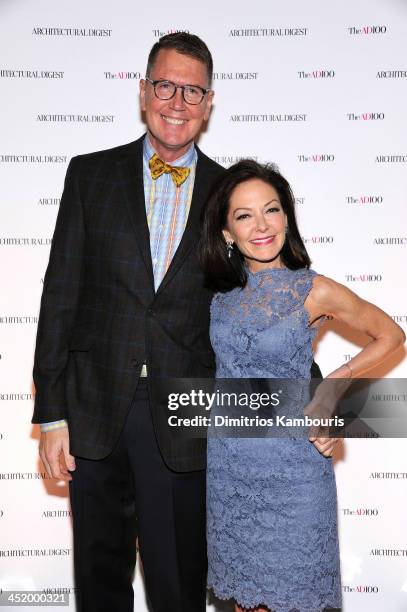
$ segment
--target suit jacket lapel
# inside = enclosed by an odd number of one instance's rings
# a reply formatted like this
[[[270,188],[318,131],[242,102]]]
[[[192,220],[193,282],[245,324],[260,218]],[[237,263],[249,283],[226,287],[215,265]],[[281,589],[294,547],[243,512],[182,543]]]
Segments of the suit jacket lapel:
[[[192,248],[197,246],[199,238],[199,227],[201,211],[209,190],[212,176],[211,175],[204,157],[197,146],[198,156],[194,185],[191,205],[186,226],[181,240],[168,269],[157,290],[157,295],[162,292],[177,272],[181,265]]]
[[[151,256],[149,230],[146,215],[143,174],[143,137],[131,144],[130,153],[117,162],[126,203],[127,210],[134,230],[136,235],[136,241],[140,251],[143,260],[146,266],[153,289],[154,287],[154,280]]]

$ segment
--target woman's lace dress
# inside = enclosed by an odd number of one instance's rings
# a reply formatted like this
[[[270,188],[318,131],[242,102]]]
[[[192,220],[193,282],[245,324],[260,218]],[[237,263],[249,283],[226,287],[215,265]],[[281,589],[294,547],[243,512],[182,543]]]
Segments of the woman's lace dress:
[[[252,608],[262,604],[278,612],[319,612],[325,608],[339,608],[341,604],[340,568],[337,529],[336,485],[331,459],[323,457],[306,437],[292,438],[226,438],[208,436],[207,498],[208,584],[220,599],[234,598],[242,607]],[[229,292],[215,294],[211,307],[211,340],[216,356],[217,378],[284,378],[309,380],[313,357],[312,344],[316,330],[309,325],[304,303],[316,273],[310,270],[267,269],[254,273],[248,272],[248,283],[244,289],[236,288]]]

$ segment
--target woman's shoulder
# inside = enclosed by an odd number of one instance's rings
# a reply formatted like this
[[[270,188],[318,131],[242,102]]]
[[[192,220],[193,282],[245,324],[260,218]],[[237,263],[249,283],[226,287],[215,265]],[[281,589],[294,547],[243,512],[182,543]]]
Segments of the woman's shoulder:
[[[339,296],[344,292],[350,292],[347,288],[331,278],[325,276],[321,274],[315,274],[312,281],[312,287],[309,294],[309,298],[316,304],[323,305],[326,307],[337,301]]]
[[[324,275],[316,273],[313,279],[313,293],[318,293],[322,294],[331,293],[339,288],[344,286],[339,283],[333,279]]]

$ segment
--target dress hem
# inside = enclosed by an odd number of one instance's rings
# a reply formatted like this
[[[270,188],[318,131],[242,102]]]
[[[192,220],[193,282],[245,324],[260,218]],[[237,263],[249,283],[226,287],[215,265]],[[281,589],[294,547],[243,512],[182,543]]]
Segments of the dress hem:
[[[208,584],[207,588],[213,591],[216,598],[222,601],[234,600],[238,606],[251,610],[257,608],[260,606],[265,606],[272,612],[324,612],[325,610],[335,612],[341,612],[342,608],[341,605],[338,607],[329,603],[323,603],[321,607],[304,608],[304,607],[299,608],[297,604],[289,604],[289,606],[275,608],[268,603],[266,599],[260,599],[256,602],[240,599],[235,592],[226,594],[223,590],[222,594],[215,586]]]

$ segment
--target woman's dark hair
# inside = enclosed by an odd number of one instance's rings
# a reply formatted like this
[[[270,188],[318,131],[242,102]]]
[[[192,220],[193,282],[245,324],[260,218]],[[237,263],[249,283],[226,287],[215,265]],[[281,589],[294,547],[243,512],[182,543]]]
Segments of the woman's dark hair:
[[[153,46],[149,54],[147,63],[146,76],[149,77],[150,75],[159,51],[163,49],[172,49],[181,54],[189,56],[201,62],[206,66],[208,77],[208,81],[207,85],[210,86],[213,72],[213,62],[211,54],[207,46],[198,36],[185,32],[175,32],[161,37]]]
[[[235,188],[240,184],[251,179],[258,179],[272,186],[276,191],[287,219],[287,225],[286,238],[280,254],[281,260],[284,266],[292,270],[303,268],[309,268],[311,262],[299,232],[295,214],[295,200],[290,186],[286,179],[280,174],[277,167],[272,164],[263,165],[251,159],[244,159],[228,168],[218,179],[211,189],[205,209],[199,252],[200,260],[205,274],[206,286],[215,291],[225,292],[237,287],[245,287],[247,280],[247,271],[243,256],[237,248],[233,248],[231,258],[227,256],[226,244],[222,231],[226,228],[230,199]]]

